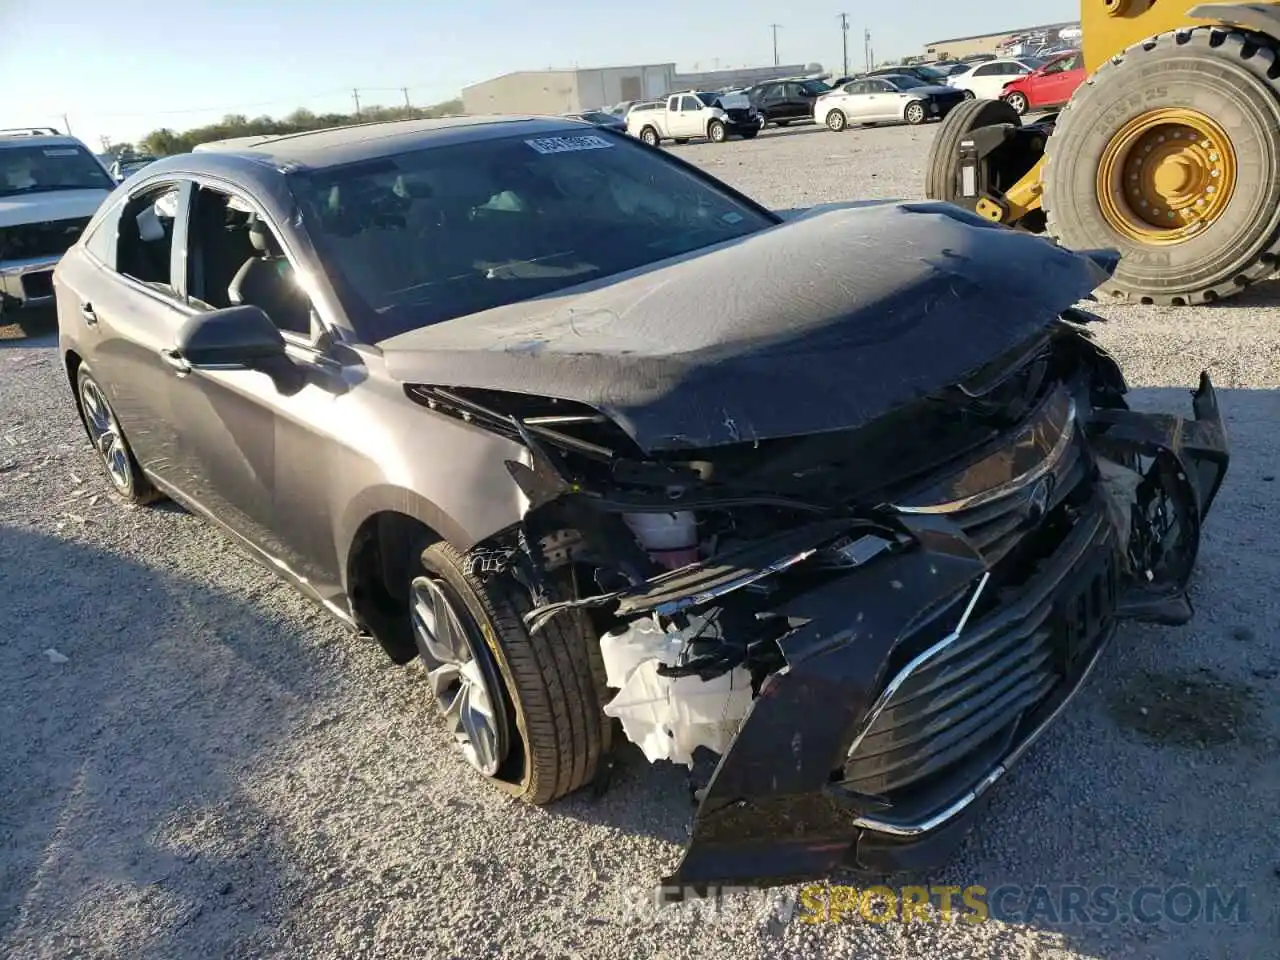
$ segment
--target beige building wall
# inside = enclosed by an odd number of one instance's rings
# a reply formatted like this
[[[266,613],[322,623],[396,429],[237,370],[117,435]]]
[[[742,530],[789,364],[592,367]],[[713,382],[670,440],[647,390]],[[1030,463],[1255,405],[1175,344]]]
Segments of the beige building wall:
[[[996,53],[998,45],[1010,35],[1006,33],[1002,33],[980,37],[968,38],[963,40],[943,41],[927,45],[926,53],[929,58],[957,60],[969,55],[987,53]]]
[[[523,71],[509,74],[466,87],[461,92],[466,114],[540,114],[555,115],[612,105],[622,101],[658,98],[665,95],[674,85],[675,63],[576,70]]]
[[[464,110],[467,114],[485,114],[524,113],[557,115],[579,109],[576,72],[571,70],[512,73],[466,87],[462,91]]]

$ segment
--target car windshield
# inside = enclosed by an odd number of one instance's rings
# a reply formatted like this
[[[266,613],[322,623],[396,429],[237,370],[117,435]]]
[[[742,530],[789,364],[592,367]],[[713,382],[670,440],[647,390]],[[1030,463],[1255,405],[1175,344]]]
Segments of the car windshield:
[[[613,122],[616,118],[613,115],[598,111],[590,111],[580,115],[582,119],[597,124]]]
[[[100,164],[87,150],[73,144],[47,144],[0,147],[0,196],[8,196],[62,190],[95,189],[112,190],[116,184]]]
[[[801,87],[807,92],[815,95],[828,92],[833,88],[823,82],[815,80],[808,80],[801,83]]]
[[[925,66],[920,66],[915,68],[918,76],[929,82],[941,80],[945,78],[946,74],[934,68]]]
[[[360,336],[372,344],[410,330],[552,292],[749,234],[772,225],[773,219],[632,140],[603,131],[589,135],[570,130],[555,136],[498,138],[420,150],[341,167],[291,174],[290,182],[316,250]]]

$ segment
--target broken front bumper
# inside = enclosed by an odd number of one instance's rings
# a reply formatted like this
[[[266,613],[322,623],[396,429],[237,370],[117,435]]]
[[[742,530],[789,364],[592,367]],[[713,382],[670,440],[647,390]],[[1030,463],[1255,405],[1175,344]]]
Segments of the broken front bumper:
[[[721,758],[702,794],[690,844],[667,886],[695,889],[716,884],[775,883],[814,878],[845,865],[877,872],[922,869],[944,860],[967,832],[990,789],[1042,734],[1085,681],[1121,618],[1169,620],[1184,606],[1188,561],[1168,581],[1152,583],[1149,571],[1133,571],[1122,530],[1098,480],[1097,457],[1162,460],[1189,525],[1192,561],[1201,526],[1225,475],[1229,449],[1214,390],[1206,374],[1193,398],[1195,419],[1096,409],[1081,423],[1072,411],[1059,436],[1037,436],[1047,459],[1004,484],[998,501],[974,501],[903,514],[920,546],[854,569],[847,575],[793,601],[782,613],[805,623],[780,642],[788,667],[767,679],[729,750]],[[1038,507],[1039,526],[1023,524],[1027,539],[1050,523],[1063,531],[1032,563],[1006,536],[999,560],[976,544],[980,534],[1029,504]]]

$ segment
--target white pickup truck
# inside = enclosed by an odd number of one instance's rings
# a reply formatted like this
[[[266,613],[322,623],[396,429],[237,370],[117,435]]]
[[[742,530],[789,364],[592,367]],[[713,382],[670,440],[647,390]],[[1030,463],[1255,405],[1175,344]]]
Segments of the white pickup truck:
[[[723,142],[733,135],[748,139],[755,137],[762,126],[762,117],[745,95],[690,91],[671,95],[666,100],[635,105],[627,114],[627,131],[647,144],[655,146],[665,140],[673,140],[678,143],[704,137],[714,142]]]

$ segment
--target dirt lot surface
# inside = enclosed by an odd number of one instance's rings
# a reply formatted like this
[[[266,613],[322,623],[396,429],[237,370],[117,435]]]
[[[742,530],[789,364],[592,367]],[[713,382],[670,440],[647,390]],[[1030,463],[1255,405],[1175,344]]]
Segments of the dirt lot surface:
[[[393,668],[376,650],[357,642],[194,518],[172,508],[128,510],[109,497],[73,412],[51,341],[0,340],[0,609],[8,622],[0,640],[0,955],[18,958],[334,957],[727,958],[753,957],[1260,958],[1280,955],[1280,708],[1280,540],[1276,533],[1280,463],[1280,286],[1270,285],[1214,309],[1108,308],[1101,338],[1121,359],[1142,403],[1184,412],[1200,369],[1209,367],[1220,389],[1236,457],[1207,531],[1193,594],[1198,616],[1186,628],[1124,627],[1074,707],[1001,786],[958,858],[923,884],[985,887],[992,916],[974,924],[958,895],[952,921],[870,922],[851,910],[843,923],[804,923],[815,901],[798,888],[730,897],[724,912],[646,907],[645,891],[676,862],[691,816],[679,770],[650,767],[632,750],[605,798],[575,797],[544,811],[515,805],[478,782],[451,751],[429,708],[421,670]],[[886,128],[836,134],[810,127],[769,133],[754,141],[674,149],[778,209],[840,199],[918,197],[932,129]]]

